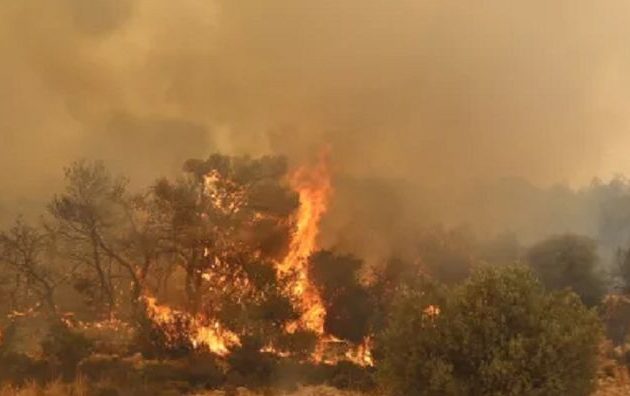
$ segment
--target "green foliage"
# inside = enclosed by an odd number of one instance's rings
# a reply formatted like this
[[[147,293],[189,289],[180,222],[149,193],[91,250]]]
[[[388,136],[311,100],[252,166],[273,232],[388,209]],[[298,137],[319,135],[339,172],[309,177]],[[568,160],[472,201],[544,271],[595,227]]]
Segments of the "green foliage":
[[[528,251],[526,257],[529,264],[545,286],[550,289],[559,289],[570,288],[577,293],[586,305],[591,306],[598,304],[601,300],[605,292],[605,284],[596,267],[598,259],[596,251],[597,247],[595,241],[587,237],[569,234],[552,237],[533,246]]]
[[[596,314],[584,307],[576,296],[570,292],[546,293],[527,268],[511,267],[483,268],[474,272],[470,280],[461,285],[447,289],[427,281],[413,287],[405,287],[398,294],[392,306],[388,326],[379,339],[379,377],[383,386],[393,395],[588,395],[592,389],[596,366],[596,356],[601,330]]]
[[[374,387],[372,369],[344,362],[333,365],[310,362],[319,335],[302,329],[289,333],[286,326],[301,315],[288,286],[294,273],[279,278],[274,265],[285,257],[295,225],[298,196],[288,183],[286,159],[279,157],[248,158],[215,154],[204,160],[188,160],[184,166],[184,176],[176,180],[160,180],[142,195],[129,195],[124,179],[113,177],[101,163],[77,162],[66,170],[66,188],[51,201],[45,232],[20,224],[0,235],[0,285],[7,312],[20,308],[16,315],[30,315],[32,303],[44,301],[53,313],[64,292],[82,296],[87,320],[111,317],[135,322],[124,343],[110,343],[101,335],[93,346],[85,325],[80,331],[56,321],[42,345],[45,358],[40,361],[0,347],[0,377],[19,378],[34,373],[74,376],[78,372],[92,380],[109,380],[121,384],[167,384],[177,395],[192,391],[192,387],[243,386],[263,388],[273,385],[293,386],[298,383],[327,383],[341,388],[368,389]],[[348,345],[362,341],[365,336],[384,329],[373,351],[383,385],[395,395],[586,395],[592,383],[595,347],[600,333],[596,318],[572,293],[547,294],[530,273],[518,267],[479,271],[463,284],[479,261],[513,261],[521,254],[517,240],[509,235],[481,245],[466,230],[426,229],[415,246],[409,262],[393,260],[375,273],[368,286],[358,280],[364,262],[354,256],[322,251],[309,258],[308,273],[326,308],[325,332],[338,338],[326,352],[344,354]],[[548,289],[571,287],[590,305],[600,300],[601,280],[595,275],[595,246],[586,238],[567,236],[546,241],[530,249],[528,259]],[[210,318],[238,335],[241,342],[228,356],[219,357],[193,344],[195,327]],[[178,307],[166,321],[156,321],[142,305],[143,292]],[[154,362],[127,356],[138,351]],[[423,278],[425,273],[450,287]]]

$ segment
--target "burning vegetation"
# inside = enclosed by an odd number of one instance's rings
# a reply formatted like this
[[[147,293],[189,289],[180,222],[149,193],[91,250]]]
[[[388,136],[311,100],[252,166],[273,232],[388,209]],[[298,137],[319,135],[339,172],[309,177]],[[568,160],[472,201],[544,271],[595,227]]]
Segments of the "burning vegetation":
[[[17,282],[7,296],[11,296],[4,328],[11,334],[18,320],[42,320],[63,339],[76,336],[80,346],[69,363],[68,376],[76,374],[80,360],[100,350],[89,342],[96,330],[130,335],[128,342],[116,354],[138,352],[148,359],[179,359],[203,355],[228,362],[245,359],[250,362],[287,360],[299,365],[336,366],[344,361],[351,366],[369,368],[374,364],[371,353],[373,333],[362,317],[359,327],[351,322],[367,312],[352,312],[352,305],[344,306],[348,290],[362,290],[360,297],[368,296],[356,279],[361,262],[318,250],[319,226],[333,193],[327,153],[323,152],[315,162],[290,171],[283,157],[248,158],[213,155],[206,160],[188,160],[184,165],[184,176],[175,180],[160,179],[143,194],[130,194],[125,179],[113,177],[100,163],[77,162],[66,170],[67,189],[52,199],[41,228],[33,227],[20,220],[2,236],[3,265],[8,265]],[[341,263],[343,279],[335,279],[335,270]],[[35,356],[43,356],[40,350],[28,352]]]
[[[327,383],[343,388],[386,391],[393,395],[430,394],[486,394],[520,387],[520,394],[588,394],[593,387],[600,330],[599,318],[582,304],[596,305],[602,297],[595,268],[595,244],[586,238],[568,235],[538,244],[523,253],[512,244],[474,242],[464,231],[437,229],[424,231],[414,261],[392,259],[372,268],[352,254],[319,248],[320,225],[335,194],[328,155],[325,151],[312,163],[290,169],[284,157],[235,157],[215,154],[204,160],[186,160],[180,179],[160,179],[142,193],[130,193],[126,180],[112,176],[101,163],[77,162],[66,169],[66,188],[52,199],[39,226],[31,225],[20,219],[0,236],[4,317],[0,335],[0,380],[9,382],[67,380],[85,377],[129,387],[178,383],[176,392],[244,386],[258,388]],[[485,268],[494,256],[506,262],[528,260],[531,268],[505,266]],[[548,289],[570,287],[580,294],[548,292],[531,273],[535,272]],[[623,339],[626,330],[615,327],[615,340]],[[607,323],[616,321],[611,309],[606,314]],[[573,361],[568,370],[562,362]],[[620,251],[620,263],[627,262]]]

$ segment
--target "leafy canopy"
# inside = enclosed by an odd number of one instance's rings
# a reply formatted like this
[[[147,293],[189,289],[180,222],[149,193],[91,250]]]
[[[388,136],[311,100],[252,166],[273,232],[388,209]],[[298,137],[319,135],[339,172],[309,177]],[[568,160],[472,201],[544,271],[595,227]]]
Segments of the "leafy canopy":
[[[423,279],[413,287],[405,287],[400,290],[392,305],[387,327],[379,338],[379,377],[383,386],[393,395],[587,395],[591,393],[596,367],[596,354],[601,331],[596,314],[586,308],[575,294],[568,292],[547,293],[528,269],[518,266],[477,269],[464,284],[448,288]]]

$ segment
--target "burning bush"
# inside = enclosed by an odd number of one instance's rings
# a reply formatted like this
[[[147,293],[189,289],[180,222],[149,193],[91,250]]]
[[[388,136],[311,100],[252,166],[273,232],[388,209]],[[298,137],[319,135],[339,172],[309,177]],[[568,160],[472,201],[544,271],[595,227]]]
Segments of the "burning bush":
[[[152,304],[156,304],[151,300],[146,300],[147,309],[138,315],[137,338],[137,344],[142,354],[148,358],[180,357],[188,354],[194,350],[193,340],[195,331],[193,318],[189,315],[180,311],[171,312],[170,308],[167,315],[159,316],[159,312],[151,309]]]

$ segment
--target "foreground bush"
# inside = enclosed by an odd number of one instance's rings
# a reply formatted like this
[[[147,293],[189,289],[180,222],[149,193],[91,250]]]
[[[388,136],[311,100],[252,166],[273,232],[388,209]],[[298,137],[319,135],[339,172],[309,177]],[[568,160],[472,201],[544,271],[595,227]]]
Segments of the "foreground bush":
[[[592,391],[596,372],[597,350],[601,332],[597,316],[586,308],[575,294],[567,292],[547,294],[527,269],[519,267],[481,268],[463,285],[447,289],[435,284],[427,283],[401,290],[394,302],[386,329],[380,338],[379,380],[388,393],[396,396],[427,395],[588,395]]]

